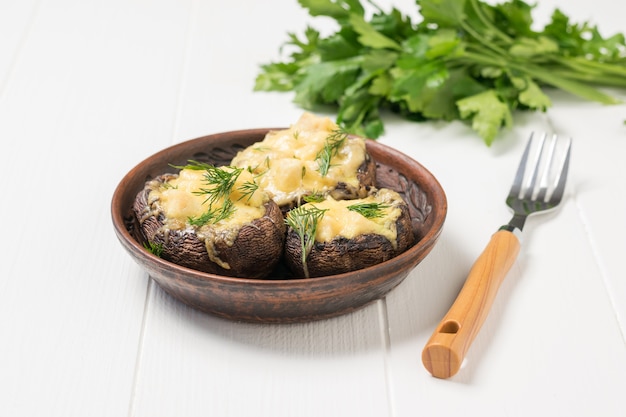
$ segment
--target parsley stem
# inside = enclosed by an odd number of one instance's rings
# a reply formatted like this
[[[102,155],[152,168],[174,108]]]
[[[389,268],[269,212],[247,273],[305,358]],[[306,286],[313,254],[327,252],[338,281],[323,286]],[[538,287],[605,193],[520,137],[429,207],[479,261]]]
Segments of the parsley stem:
[[[531,77],[541,82],[563,90],[577,96],[604,104],[620,104],[619,100],[606,94],[587,84],[578,81],[572,78],[565,78],[560,76],[555,71],[542,68],[528,62],[518,62],[512,59],[507,60],[490,55],[484,52],[477,54],[471,52],[467,52],[460,57],[451,59],[467,63],[493,65],[505,69],[513,70]]]
[[[554,60],[558,63],[568,67],[576,71],[594,74],[599,76],[606,75],[613,75],[623,77],[626,81],[626,67],[616,65],[603,62],[599,62],[577,57],[555,57]]]
[[[572,70],[565,68],[554,68],[550,71],[555,75],[565,78],[584,82],[590,84],[595,84],[605,86],[626,87],[626,77],[610,74],[604,74],[591,71],[584,72],[579,70]]]
[[[537,67],[531,64],[519,64],[512,62],[509,66],[538,80],[557,88],[561,89],[577,96],[604,104],[620,104],[619,100],[606,94],[587,84],[570,79],[560,77],[551,71]]]
[[[489,18],[485,15],[483,10],[477,0],[470,0],[470,3],[481,23],[491,30],[498,37],[502,40],[509,44],[514,41],[507,35],[496,27]]]
[[[507,55],[507,51],[501,48],[494,43],[487,40],[478,32],[472,27],[462,20],[460,23],[461,28],[480,43],[487,48],[499,54],[503,55]]]
[[[469,48],[463,55],[457,57],[453,57],[448,60],[451,62],[461,62],[467,64],[480,64],[505,68],[512,62],[495,54],[490,51],[481,50],[476,53],[469,51],[476,48]]]

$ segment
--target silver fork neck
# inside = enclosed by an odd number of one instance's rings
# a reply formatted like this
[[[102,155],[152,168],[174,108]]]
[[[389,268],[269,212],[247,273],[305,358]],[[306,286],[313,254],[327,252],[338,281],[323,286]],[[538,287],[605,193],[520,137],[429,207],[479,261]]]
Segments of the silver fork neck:
[[[528,216],[527,214],[519,214],[515,213],[511,220],[509,221],[508,225],[502,227],[515,228],[516,228],[522,231],[525,224],[525,222]]]
[[[521,220],[521,224],[517,225],[514,223],[515,217],[509,223],[509,224],[504,225],[499,228],[500,231],[508,231],[514,234],[517,238],[520,243],[522,242],[522,228],[524,223],[524,219]]]

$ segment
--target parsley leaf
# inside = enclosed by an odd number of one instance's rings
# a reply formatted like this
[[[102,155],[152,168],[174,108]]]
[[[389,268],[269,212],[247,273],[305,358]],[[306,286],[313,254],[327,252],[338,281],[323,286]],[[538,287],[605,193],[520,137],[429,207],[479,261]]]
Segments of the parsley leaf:
[[[461,118],[466,119],[468,118],[472,120],[472,128],[478,132],[485,140],[489,146],[495,137],[500,126],[504,125],[509,126],[512,122],[512,118],[508,106],[499,99],[497,93],[493,90],[489,90],[473,96],[467,97],[457,101]]]

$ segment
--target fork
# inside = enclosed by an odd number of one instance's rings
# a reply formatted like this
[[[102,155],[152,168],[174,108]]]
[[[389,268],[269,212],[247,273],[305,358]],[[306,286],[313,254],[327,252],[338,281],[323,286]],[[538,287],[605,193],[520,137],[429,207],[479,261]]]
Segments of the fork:
[[[524,151],[506,202],[514,214],[509,223],[499,228],[472,267],[464,285],[454,302],[429,339],[422,352],[422,361],[425,367],[435,378],[449,378],[457,373],[470,346],[487,316],[499,287],[518,255],[520,249],[522,229],[528,216],[554,208],[561,202],[564,192],[570,157],[572,139],[560,140],[555,134],[550,141],[545,133],[538,139],[538,145],[534,145],[535,140],[532,133]],[[530,160],[531,149],[535,150]],[[563,157],[557,159],[557,153]]]

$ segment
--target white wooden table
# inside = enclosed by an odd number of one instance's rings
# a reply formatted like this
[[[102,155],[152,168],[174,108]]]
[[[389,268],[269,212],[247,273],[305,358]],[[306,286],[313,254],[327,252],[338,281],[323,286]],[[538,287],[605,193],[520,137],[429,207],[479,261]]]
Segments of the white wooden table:
[[[387,132],[380,140],[414,157],[436,174],[446,191],[450,208],[442,237],[430,256],[385,298],[354,313],[324,321],[294,325],[259,325],[236,323],[201,314],[169,298],[127,255],[114,235],[109,211],[112,192],[122,176],[140,160],[173,143],[225,130],[290,125],[301,113],[289,94],[252,92],[259,65],[275,59],[287,33],[326,23],[311,19],[295,0],[252,1],[166,0],[1,0],[0,5],[0,160],[4,175],[0,205],[2,239],[0,254],[0,416],[82,416],[314,416],[626,416],[626,195],[625,191],[626,107],[588,103],[562,93],[550,93],[555,105],[547,114],[516,114],[515,125],[489,149],[464,124],[416,124],[386,115]],[[575,138],[567,196],[559,211],[529,220],[522,250],[460,372],[449,380],[434,379],[422,366],[420,356],[424,344],[455,297],[470,266],[496,228],[511,217],[503,201],[526,139],[532,130],[551,130]],[[557,5],[575,21],[592,20],[606,35],[626,30],[614,0],[541,0],[534,15],[542,25]],[[412,0],[392,2],[408,14],[417,11]],[[625,91],[611,92],[626,100]]]

